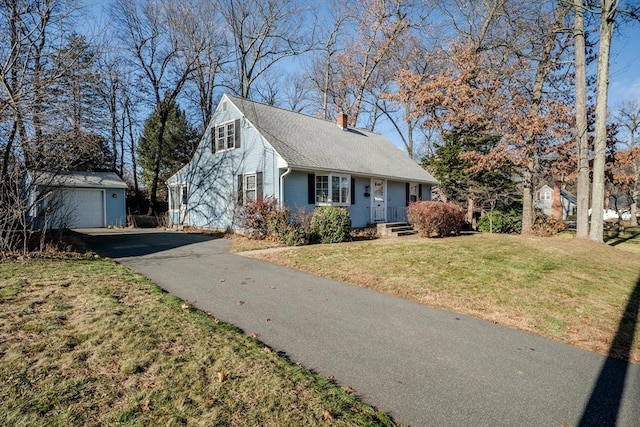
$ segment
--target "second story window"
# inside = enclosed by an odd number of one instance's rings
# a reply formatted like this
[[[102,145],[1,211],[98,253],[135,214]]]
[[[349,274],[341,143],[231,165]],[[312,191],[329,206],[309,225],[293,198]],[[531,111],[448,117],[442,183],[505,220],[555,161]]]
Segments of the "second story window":
[[[214,152],[218,152],[238,148],[240,145],[240,125],[239,127],[240,120],[233,120],[235,121],[226,122],[215,126],[212,131],[212,147]]]

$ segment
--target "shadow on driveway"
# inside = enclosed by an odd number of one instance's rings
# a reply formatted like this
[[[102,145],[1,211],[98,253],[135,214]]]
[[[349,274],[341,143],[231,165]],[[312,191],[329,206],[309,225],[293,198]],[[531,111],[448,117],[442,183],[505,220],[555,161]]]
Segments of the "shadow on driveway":
[[[619,323],[618,329],[609,349],[609,355],[603,364],[579,423],[579,427],[594,426],[615,426],[618,420],[618,416],[623,399],[629,364],[628,360],[631,354],[632,347],[640,309],[640,277],[629,297],[626,308]]]
[[[207,235],[157,230],[145,230],[141,229],[129,230],[76,230],[71,233],[100,256],[118,259],[143,256],[189,245],[223,238],[223,235]]]

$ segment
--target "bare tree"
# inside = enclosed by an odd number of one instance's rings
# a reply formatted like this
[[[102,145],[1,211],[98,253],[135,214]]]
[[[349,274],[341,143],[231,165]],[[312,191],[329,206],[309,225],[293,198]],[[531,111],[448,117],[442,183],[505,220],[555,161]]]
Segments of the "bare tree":
[[[258,0],[250,2],[240,2],[233,0],[225,0],[220,2],[221,12],[231,33],[235,49],[235,72],[236,77],[234,89],[239,95],[245,98],[250,98],[253,93],[253,88],[266,72],[286,58],[294,57],[311,50],[314,46],[315,38],[309,16],[299,0]]]
[[[629,167],[631,174],[630,181],[629,201],[630,207],[631,225],[638,225],[637,212],[637,202],[640,197],[640,98],[622,103],[618,108],[614,116],[618,125],[623,132],[623,136],[618,140],[622,145],[626,146]]]
[[[590,185],[589,152],[587,114],[587,85],[586,62],[586,41],[584,21],[584,6],[582,0],[573,0],[574,23],[573,27],[574,45],[575,84],[576,102],[576,138],[578,170],[577,183],[577,208],[576,237],[586,239],[589,234],[589,207]]]
[[[601,0],[598,58],[596,90],[595,125],[593,171],[592,203],[591,224],[589,236],[591,240],[603,243],[603,226],[605,191],[605,172],[607,141],[607,115],[610,50],[618,4],[618,0]]]
[[[122,42],[131,55],[142,80],[146,82],[148,92],[160,117],[160,125],[155,152],[155,164],[152,183],[149,193],[152,214],[158,211],[157,197],[164,140],[164,133],[169,114],[169,106],[175,101],[186,83],[193,75],[196,69],[197,60],[204,49],[202,37],[192,37],[197,28],[196,22],[199,18],[190,4],[177,0],[130,2],[126,0],[117,0],[112,11],[113,17]]]

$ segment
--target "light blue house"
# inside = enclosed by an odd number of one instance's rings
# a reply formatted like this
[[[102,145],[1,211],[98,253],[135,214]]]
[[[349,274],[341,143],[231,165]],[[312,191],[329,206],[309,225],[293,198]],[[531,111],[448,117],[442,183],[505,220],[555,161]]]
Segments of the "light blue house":
[[[341,114],[336,123],[224,94],[191,161],[168,180],[169,194],[169,220],[172,225],[224,229],[237,229],[236,210],[245,200],[266,197],[275,198],[280,206],[287,206],[294,212],[301,209],[312,211],[316,206],[329,205],[345,207],[349,212],[353,227],[362,227],[370,224],[395,221],[406,221],[406,208],[410,200],[431,200],[431,187],[438,182],[392,143],[382,136],[368,131],[348,128],[346,115]]]

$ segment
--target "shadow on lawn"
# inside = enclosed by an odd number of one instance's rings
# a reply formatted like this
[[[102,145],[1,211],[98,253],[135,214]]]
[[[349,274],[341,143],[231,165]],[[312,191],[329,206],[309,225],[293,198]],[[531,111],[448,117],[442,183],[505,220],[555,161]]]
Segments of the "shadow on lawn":
[[[621,319],[615,336],[611,344],[608,356],[601,369],[579,423],[579,427],[590,426],[612,426],[616,424],[620,407],[622,402],[626,379],[635,331],[639,319],[640,303],[640,277],[629,297],[627,305]]]

